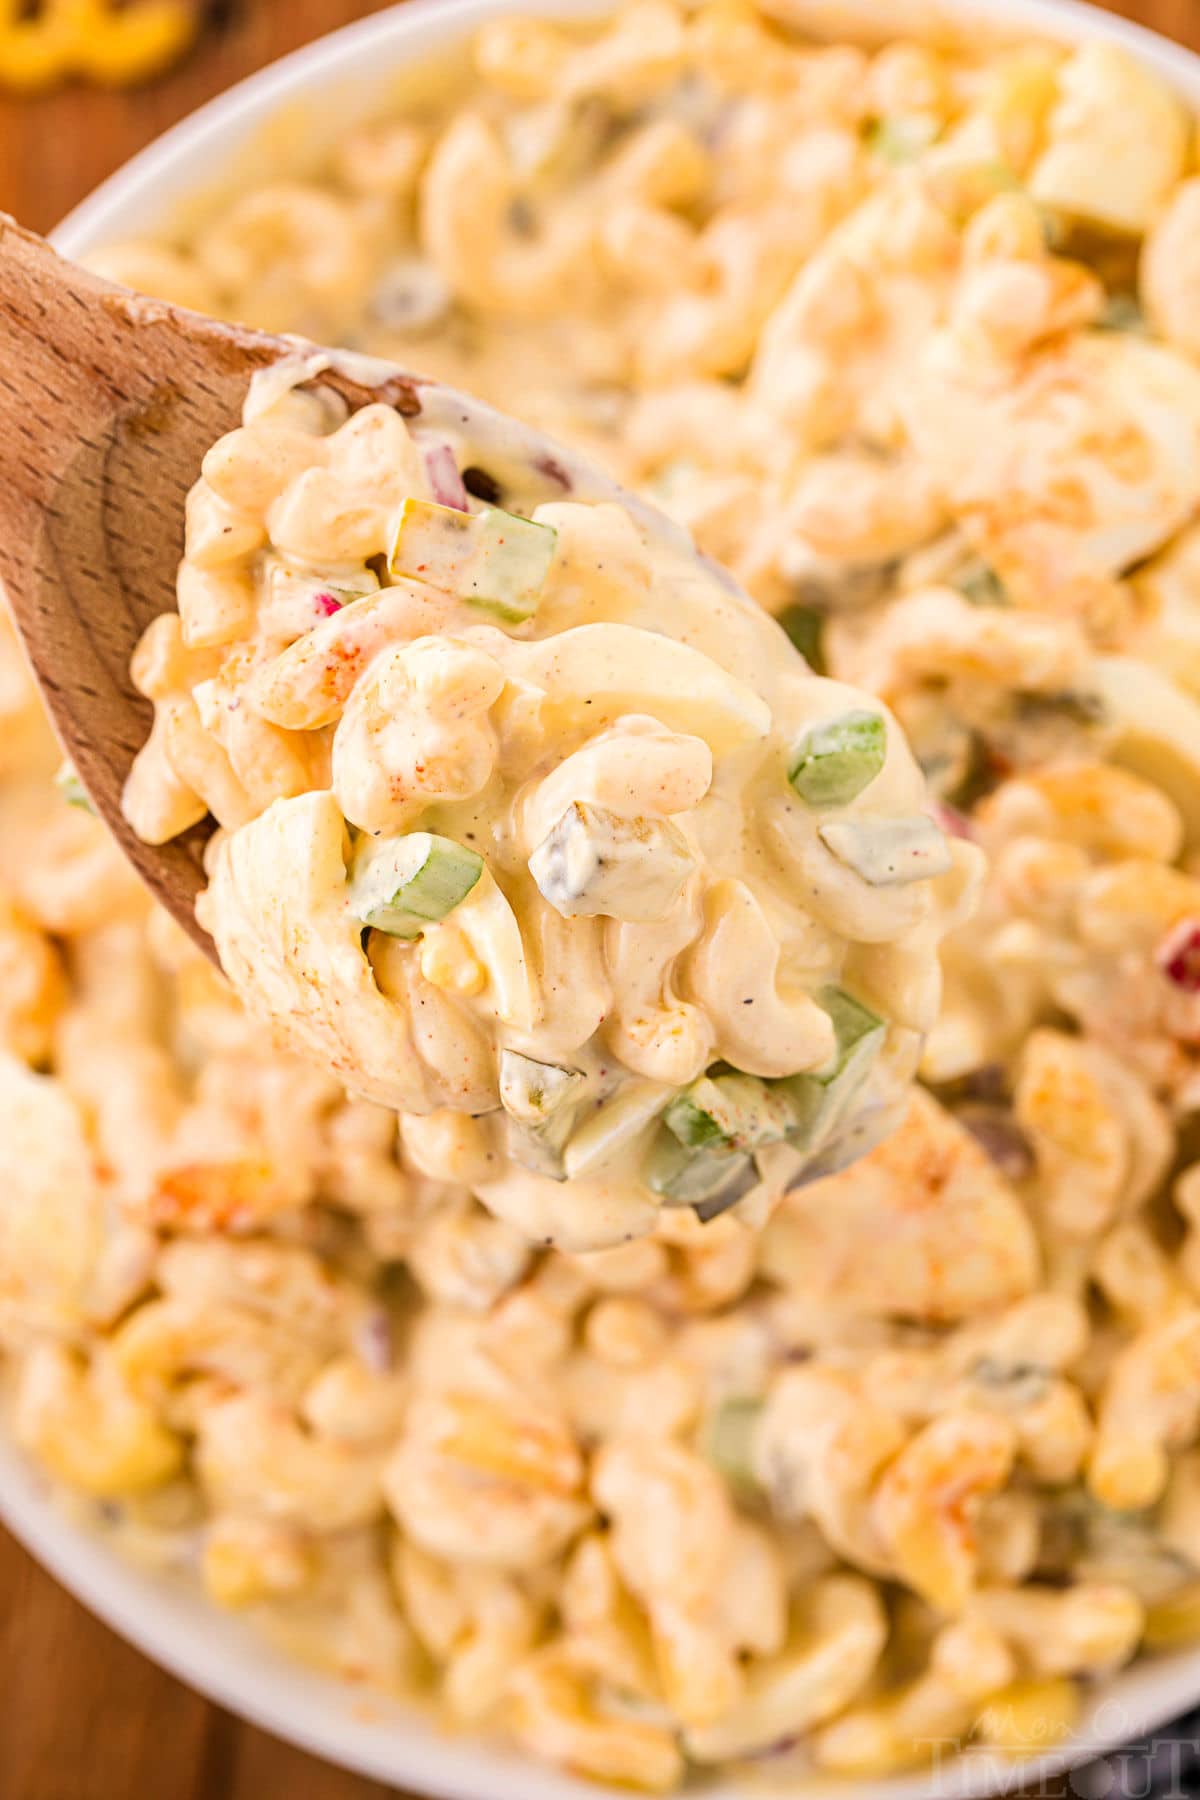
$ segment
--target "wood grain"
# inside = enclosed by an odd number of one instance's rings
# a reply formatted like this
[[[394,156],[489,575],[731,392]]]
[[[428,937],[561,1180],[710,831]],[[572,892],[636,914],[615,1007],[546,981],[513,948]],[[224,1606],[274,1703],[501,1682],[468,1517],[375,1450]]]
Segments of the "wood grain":
[[[63,748],[116,840],[154,895],[215,962],[216,948],[195,917],[211,820],[157,846],[141,842],[122,816],[121,797],[135,757],[148,736],[151,708],[132,685],[130,659],[148,623],[172,608],[184,505],[205,450],[238,424],[253,374],[295,354],[292,342],[134,297],[56,254],[44,239],[0,214],[0,579]],[[400,374],[369,388],[333,368],[321,375],[320,388],[333,390],[353,410],[381,400],[411,418],[422,408],[415,382]]]
[[[240,1722],[191,1693],[108,1632],[35,1565],[12,1540],[0,1532],[0,1797],[11,1800],[383,1800],[392,1790],[323,1765]],[[33,227],[45,231],[101,179],[174,121],[252,70],[324,31],[378,9],[370,0],[234,0],[224,23],[211,25],[200,50],[177,73],[139,93],[102,94],[73,90],[32,102],[0,99],[0,208]],[[1200,48],[1200,0],[1115,0],[1110,9]]]

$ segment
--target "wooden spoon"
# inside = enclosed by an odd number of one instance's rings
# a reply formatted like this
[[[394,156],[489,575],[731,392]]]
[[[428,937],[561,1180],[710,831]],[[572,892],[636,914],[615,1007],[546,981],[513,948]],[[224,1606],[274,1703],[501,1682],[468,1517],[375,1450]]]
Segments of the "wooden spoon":
[[[0,213],[0,579],[59,738],[102,817],[150,889],[211,957],[216,949],[195,918],[195,900],[204,883],[202,856],[211,821],[160,847],[142,843],[124,820],[119,803],[126,775],[149,730],[153,710],[130,683],[129,662],[140,634],[154,616],[174,608],[174,583],[183,547],[184,504],[207,448],[238,423],[252,374],[298,351],[296,342],[217,322],[119,288],[59,257],[47,243]],[[402,373],[376,387],[331,369],[318,378],[355,408],[385,400],[409,416],[421,411],[417,382]]]

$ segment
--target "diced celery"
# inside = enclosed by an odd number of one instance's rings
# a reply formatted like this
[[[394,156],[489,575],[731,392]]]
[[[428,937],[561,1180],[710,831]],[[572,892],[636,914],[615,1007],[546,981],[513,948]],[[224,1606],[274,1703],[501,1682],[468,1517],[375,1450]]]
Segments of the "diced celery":
[[[431,924],[441,921],[463,901],[479,881],[484,865],[479,854],[449,839],[431,833],[417,832],[379,842],[365,838],[354,863],[350,891],[351,909],[363,924],[401,938],[415,938]]]
[[[427,582],[515,624],[527,620],[536,611],[555,552],[556,530],[491,506],[473,514],[409,497],[404,502],[388,559],[391,573]]]
[[[1083,688],[1019,693],[1014,696],[1014,710],[1017,718],[1024,723],[1037,724],[1048,721],[1059,721],[1085,729],[1099,729],[1111,724],[1109,710],[1100,694]]]
[[[644,1169],[647,1185],[666,1200],[681,1205],[694,1205],[715,1200],[735,1188],[744,1193],[743,1179],[753,1174],[753,1163],[745,1152],[717,1147],[691,1149],[680,1143],[673,1133],[664,1128],[651,1148]]]
[[[781,1141],[787,1134],[789,1122],[786,1104],[760,1079],[740,1073],[698,1078],[675,1098],[664,1114],[664,1122],[681,1144],[690,1149],[717,1148],[749,1149],[765,1143]]]
[[[819,828],[819,836],[830,852],[871,886],[905,885],[945,874],[953,865],[946,837],[928,816],[920,814],[895,818],[860,818],[834,821]]]
[[[708,1415],[701,1433],[700,1448],[703,1455],[724,1477],[739,1496],[750,1497],[760,1489],[754,1463],[754,1437],[763,1409],[763,1401],[752,1398],[731,1398],[721,1403]]]
[[[822,641],[826,615],[814,607],[794,603],[777,616],[777,621],[795,647],[809,664],[814,673],[821,675],[827,673]]]
[[[513,1050],[506,1049],[501,1052],[499,1064],[499,1092],[502,1105],[509,1114],[524,1124],[537,1126],[553,1118],[580,1098],[585,1078],[580,1070],[539,1061]]]
[[[663,918],[678,898],[695,865],[686,838],[671,821],[646,817],[625,817],[598,806],[576,801],[563,815],[531,855],[527,864],[542,895],[563,917],[606,915],[633,922],[653,922]]]
[[[55,784],[60,794],[67,804],[95,815],[96,810],[73,765],[68,761],[64,761],[55,775]]]
[[[862,708],[814,725],[802,735],[789,770],[789,781],[796,792],[808,805],[819,808],[845,805],[865,789],[883,769],[887,754],[887,730],[883,716]]]

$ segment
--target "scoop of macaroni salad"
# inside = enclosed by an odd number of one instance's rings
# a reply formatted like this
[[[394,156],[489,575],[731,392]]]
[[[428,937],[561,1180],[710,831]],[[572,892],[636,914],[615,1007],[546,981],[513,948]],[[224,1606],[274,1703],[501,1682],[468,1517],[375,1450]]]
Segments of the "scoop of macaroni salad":
[[[236,991],[362,1096],[412,1115],[460,1113],[459,1145],[481,1165],[480,1197],[535,1239],[577,1249],[610,1245],[649,1231],[663,1206],[697,1206],[702,1219],[840,1166],[890,1129],[940,1001],[939,940],[975,897],[982,852],[938,826],[921,773],[894,718],[871,695],[813,674],[782,630],[674,526],[547,441],[447,388],[414,384],[403,406],[368,405],[347,418],[330,391],[293,386],[321,367],[321,355],[257,375],[241,427],[211,448],[189,502],[178,611],[155,620],[135,652],[134,679],[155,704],[155,726],[128,779],[123,810],[140,835],[157,843],[212,813],[221,827],[202,910]]]
[[[428,371],[548,430],[678,517],[793,637],[822,686],[694,564],[697,614],[721,610],[723,641],[687,636],[645,599],[667,567],[630,503],[538,493],[531,520],[512,472],[454,453],[467,504],[421,418],[338,420],[289,387],[209,463],[179,604],[138,659],[181,806],[209,803],[224,825],[209,908],[281,808],[311,851],[324,813],[325,875],[421,937],[371,928],[371,974],[383,997],[399,964],[487,1039],[479,1067],[501,1087],[484,996],[437,986],[439,942],[494,977],[466,930],[493,889],[543,893],[527,861],[571,817],[538,865],[555,895],[601,871],[575,810],[611,806],[615,783],[714,778],[688,807],[633,813],[663,827],[653,880],[702,855],[726,785],[796,845],[869,812],[870,788],[827,811],[790,785],[793,764],[721,740],[790,694],[787,739],[852,710],[884,723],[889,813],[924,813],[893,719],[913,746],[947,838],[987,854],[980,909],[945,940],[945,996],[897,1130],[857,1162],[786,1194],[765,1220],[662,1205],[640,1238],[585,1252],[535,1243],[525,1213],[496,1204],[496,1161],[466,1111],[394,1112],[282,1044],[142,894],[95,820],[52,792],[53,753],[11,638],[0,638],[0,1326],[9,1428],[64,1501],[137,1560],[184,1574],[291,1654],[602,1782],[663,1793],[714,1769],[741,1785],[840,1774],[854,1784],[964,1750],[1015,1758],[1071,1740],[1099,1687],[1131,1658],[1200,1642],[1200,222],[1194,122],[1158,78],[1111,45],[904,39],[896,4],[636,0],[586,29],[500,16],[369,123],[340,118],[336,141],[272,177],[96,262],[150,292]],[[391,729],[377,695],[301,731],[245,705],[270,624],[305,656],[351,618],[412,605],[455,621],[426,634],[416,677],[477,706],[467,739],[520,879],[451,797],[344,850],[337,734]],[[653,630],[636,700],[572,741],[580,791],[534,790],[518,815],[501,730],[538,732],[557,645],[575,631]],[[369,528],[472,563],[465,585],[436,588],[347,554],[367,594],[304,565],[301,533],[337,491],[335,463],[390,486]],[[478,611],[510,529],[547,564],[532,626]],[[780,1073],[730,1062],[676,1117],[691,1149]],[[799,920],[748,851],[734,871],[780,947]],[[660,930],[537,905],[549,944]],[[865,937],[846,994],[899,1031],[899,1003],[868,985]],[[564,1081],[504,1085],[536,1136]],[[717,673],[673,693],[690,717],[662,708],[672,658],[691,652]],[[390,806],[378,759],[353,753],[354,805]],[[374,847],[422,831],[436,844],[373,873]],[[585,1021],[597,989],[572,952],[560,981]],[[379,668],[409,691],[411,644],[390,639]],[[628,895],[634,832],[603,877]],[[495,663],[510,696],[479,724]],[[263,904],[296,903],[272,863]],[[367,442],[376,430],[396,446],[382,472]],[[591,656],[587,702],[613,665]],[[828,799],[826,757],[803,772]]]

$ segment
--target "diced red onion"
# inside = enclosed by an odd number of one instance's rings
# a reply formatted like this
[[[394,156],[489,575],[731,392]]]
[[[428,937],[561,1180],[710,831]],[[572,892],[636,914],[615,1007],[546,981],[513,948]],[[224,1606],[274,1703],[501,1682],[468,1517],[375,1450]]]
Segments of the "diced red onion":
[[[451,445],[444,443],[425,445],[423,453],[426,470],[434,498],[439,504],[464,512],[469,511],[469,498]]]
[[[313,601],[314,606],[319,615],[323,617],[331,617],[342,609],[342,603],[332,592],[322,591],[315,595]]]
[[[565,492],[570,492],[572,487],[571,477],[558,458],[548,454],[535,459],[533,466],[536,472]]]
[[[354,1331],[354,1348],[361,1361],[374,1373],[383,1375],[390,1372],[394,1365],[394,1344],[390,1316],[382,1309],[375,1309],[366,1315]]]
[[[781,1738],[768,1746],[749,1752],[745,1760],[758,1762],[776,1759],[791,1755],[797,1750],[803,1741],[801,1734],[794,1734]]]
[[[1155,959],[1160,970],[1172,984],[1187,993],[1200,993],[1200,920],[1190,919],[1175,927],[1158,946]]]
[[[994,1107],[1008,1107],[1011,1095],[1011,1083],[1003,1063],[993,1062],[978,1065],[963,1076],[956,1085],[963,1100]]]
[[[934,816],[941,829],[949,836],[974,842],[975,834],[972,825],[966,815],[956,808],[944,802],[939,802],[934,809]]]

